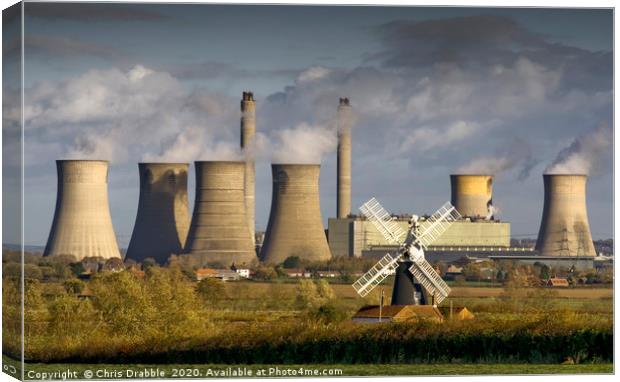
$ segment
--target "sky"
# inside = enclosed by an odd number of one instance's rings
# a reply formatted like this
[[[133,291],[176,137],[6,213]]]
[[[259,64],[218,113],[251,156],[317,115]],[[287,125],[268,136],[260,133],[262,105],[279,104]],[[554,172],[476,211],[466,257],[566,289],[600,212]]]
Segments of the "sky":
[[[243,90],[253,90],[257,103],[257,163],[256,208],[257,230],[266,229],[271,199],[271,162],[321,163],[320,195],[323,221],[336,214],[336,109],[339,97],[349,97],[354,110],[352,196],[354,210],[373,195],[394,213],[431,213],[450,198],[449,175],[456,172],[487,172],[494,175],[494,200],[500,219],[511,222],[513,238],[536,237],[543,210],[543,172],[589,173],[587,206],[593,238],[611,238],[613,221],[612,145],[613,123],[613,15],[610,9],[300,6],[105,4],[25,3],[25,156],[25,244],[44,245],[52,222],[56,193],[56,158],[109,159],[110,163],[109,189],[111,214],[120,246],[126,248],[132,232],[138,201],[138,161],[181,161],[239,159],[239,101]],[[20,83],[5,76],[5,105]],[[14,36],[5,36],[4,51],[6,57],[18,47]],[[7,110],[3,117],[5,123],[16,123],[16,111]],[[193,205],[193,176],[189,176],[190,209]],[[5,231],[4,243],[13,241],[17,234]]]

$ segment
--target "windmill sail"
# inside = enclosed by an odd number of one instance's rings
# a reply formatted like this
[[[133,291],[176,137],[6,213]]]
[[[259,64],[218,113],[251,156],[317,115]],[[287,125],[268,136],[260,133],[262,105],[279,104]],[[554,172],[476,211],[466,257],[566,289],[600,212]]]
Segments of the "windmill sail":
[[[400,244],[405,233],[405,232],[391,216],[374,197],[361,206],[360,210],[365,217],[371,222],[390,244]]]
[[[453,222],[461,218],[460,214],[450,202],[446,202],[445,204],[426,220],[427,224],[417,236],[416,240],[425,250],[446,231],[451,226]]]
[[[367,295],[386,278],[388,277],[390,273],[396,269],[398,260],[400,256],[394,258],[389,254],[387,254],[366,273],[356,281],[353,285],[354,288],[361,297],[365,297]]]
[[[429,295],[434,296],[434,304],[440,304],[449,294],[452,291],[440,276],[424,258],[420,258],[415,260],[409,270],[418,282],[422,285]]]

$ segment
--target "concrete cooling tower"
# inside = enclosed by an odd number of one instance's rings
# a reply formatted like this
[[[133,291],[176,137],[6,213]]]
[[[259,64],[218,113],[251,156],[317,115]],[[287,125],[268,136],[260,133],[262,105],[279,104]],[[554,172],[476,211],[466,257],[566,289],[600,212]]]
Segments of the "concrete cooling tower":
[[[185,248],[185,253],[199,257],[203,264],[210,263],[219,263],[225,266],[246,264],[247,265],[256,260],[256,255],[247,222],[244,193],[244,180],[245,162],[206,161],[204,162],[195,162],[196,172],[196,188],[195,203],[189,232]]]
[[[108,181],[108,162],[97,160],[56,160],[58,178],[57,195],[54,217],[50,233],[43,256],[72,255],[77,261],[87,257],[121,258],[114,231],[109,208],[107,185]]]
[[[241,103],[241,148],[244,149],[246,155],[245,164],[244,199],[245,197],[246,212],[248,225],[253,244],[255,240],[255,169],[254,156],[256,123],[255,122],[255,102],[252,92],[243,92]]]
[[[560,175],[544,174],[544,208],[536,248],[540,256],[596,256],[588,221],[586,202],[586,175]]]
[[[459,175],[450,175],[451,185],[451,202],[463,217],[482,218],[490,218],[493,212],[492,205],[492,197],[493,177],[490,175]]]
[[[351,106],[348,98],[340,98],[338,109],[338,138],[337,161],[337,218],[346,218],[351,212]]]
[[[319,190],[319,183],[320,165],[294,164],[272,164],[273,187],[271,208],[269,220],[263,245],[261,251],[261,260],[266,263],[277,264],[281,263],[290,256],[297,256],[301,259],[313,261],[328,260],[331,256],[322,222],[320,207]]]
[[[188,163],[139,163],[140,190],[137,216],[126,256],[137,261],[142,261],[148,257],[154,258],[160,264],[165,264],[171,254],[180,254],[183,250],[189,227],[189,213],[187,187],[188,175]]]

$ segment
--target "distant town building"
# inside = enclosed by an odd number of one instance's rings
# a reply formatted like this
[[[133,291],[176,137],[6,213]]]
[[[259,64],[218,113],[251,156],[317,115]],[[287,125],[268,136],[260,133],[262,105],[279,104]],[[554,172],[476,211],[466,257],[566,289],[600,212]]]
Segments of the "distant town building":
[[[250,278],[250,269],[243,268],[245,269],[236,269],[235,272],[242,278]]]
[[[308,278],[312,277],[312,273],[303,269],[284,269],[284,273],[286,273],[288,277],[295,278]]]
[[[550,278],[547,282],[547,284],[546,285],[550,287],[568,287],[569,285],[568,280],[565,278]]]
[[[201,268],[195,271],[195,275],[198,282],[206,278],[217,278],[223,281],[228,281],[239,280],[241,276],[235,271],[224,269]]]

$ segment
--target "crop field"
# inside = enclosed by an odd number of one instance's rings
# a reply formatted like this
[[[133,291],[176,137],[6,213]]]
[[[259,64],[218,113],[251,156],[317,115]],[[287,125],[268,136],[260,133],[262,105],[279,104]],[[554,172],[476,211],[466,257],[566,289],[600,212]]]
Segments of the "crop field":
[[[343,375],[403,375],[609,373],[613,371],[613,289],[584,287],[560,289],[530,287],[454,285],[450,297],[441,305],[466,306],[476,317],[469,321],[447,319],[441,323],[427,321],[375,324],[354,322],[350,319],[361,306],[378,303],[381,288],[389,300],[391,290],[388,282],[365,298],[359,297],[348,283],[329,283],[324,280],[290,280],[222,282],[214,280],[196,283],[174,268],[152,268],[142,280],[126,272],[102,273],[87,283],[91,298],[78,297],[71,284],[31,282],[27,284],[25,328],[26,371],[46,372],[71,369],[81,373],[96,368],[123,369],[158,368],[166,374],[182,369],[222,370],[227,368],[273,369],[277,365],[288,370],[303,368],[315,370],[339,369]],[[18,291],[10,279],[4,279],[3,292],[5,307],[3,325],[5,354],[14,358],[20,352],[19,327],[10,323],[19,321]],[[205,376],[188,374],[183,377]]]

